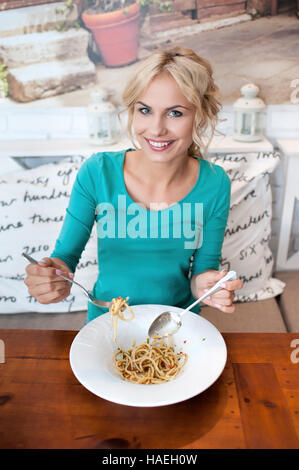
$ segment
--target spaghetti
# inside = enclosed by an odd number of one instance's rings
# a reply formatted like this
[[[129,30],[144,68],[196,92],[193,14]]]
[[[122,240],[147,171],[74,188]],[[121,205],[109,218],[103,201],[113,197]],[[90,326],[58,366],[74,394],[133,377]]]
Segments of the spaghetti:
[[[139,345],[127,351],[123,351],[119,346],[114,354],[113,359],[117,368],[122,375],[124,379],[134,383],[143,384],[157,384],[166,382],[175,379],[187,360],[187,354],[181,352],[176,354],[169,338],[168,344],[161,338],[157,337],[149,344],[149,337],[146,342]],[[111,324],[114,329],[114,342],[116,342],[116,330],[118,318],[127,321],[134,319],[134,313],[127,303],[128,297],[125,299],[119,297],[112,300],[112,304],[110,308],[111,320]],[[125,318],[123,314],[126,306],[131,313],[131,318]]]
[[[109,311],[110,311],[111,321],[111,327],[112,325],[114,331],[113,340],[115,343],[116,339],[117,323],[119,318],[124,321],[131,321],[134,317],[135,316],[133,311],[127,303],[128,297],[125,299],[121,298],[123,297],[120,297],[112,299],[111,305]],[[123,313],[127,307],[131,314],[131,317],[127,318],[124,317]]]
[[[123,351],[120,349],[114,353],[114,361],[116,366],[125,380],[140,384],[154,384],[163,383],[174,379],[185,364],[188,356],[183,352],[176,354],[172,346],[166,344],[166,342],[158,338],[153,340],[151,344],[147,343],[143,343],[136,347],[127,351]]]

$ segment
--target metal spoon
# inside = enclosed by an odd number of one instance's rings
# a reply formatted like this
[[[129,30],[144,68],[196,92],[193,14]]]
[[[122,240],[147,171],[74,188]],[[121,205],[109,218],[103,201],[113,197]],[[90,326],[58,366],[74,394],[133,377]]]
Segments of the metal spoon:
[[[221,285],[219,284],[227,281],[236,280],[238,277],[235,271],[230,271],[222,278],[210,289],[202,296],[198,299],[186,309],[180,313],[170,312],[164,312],[157,317],[152,323],[148,331],[148,336],[152,338],[156,336],[161,337],[167,337],[168,335],[172,335],[178,331],[182,324],[181,320],[182,316],[198,303],[203,300],[207,297],[213,294],[222,289]]]
[[[101,307],[105,307],[110,308],[111,304],[111,302],[107,302],[97,299],[93,296],[91,292],[87,291],[84,287],[74,280],[67,277],[62,274],[58,274],[56,275],[66,280],[71,283],[76,285],[82,289],[85,294],[88,298],[89,301],[95,305]],[[37,264],[38,262],[30,256],[24,253],[21,254],[32,264]]]

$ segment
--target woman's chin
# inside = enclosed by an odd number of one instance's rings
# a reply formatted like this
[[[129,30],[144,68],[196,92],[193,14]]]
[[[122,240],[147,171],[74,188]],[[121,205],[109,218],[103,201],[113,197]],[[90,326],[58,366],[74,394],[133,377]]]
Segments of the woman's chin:
[[[175,152],[173,148],[164,150],[165,151],[154,150],[147,148],[143,147],[142,149],[143,153],[150,161],[157,162],[167,162],[172,160],[176,157],[177,153]]]

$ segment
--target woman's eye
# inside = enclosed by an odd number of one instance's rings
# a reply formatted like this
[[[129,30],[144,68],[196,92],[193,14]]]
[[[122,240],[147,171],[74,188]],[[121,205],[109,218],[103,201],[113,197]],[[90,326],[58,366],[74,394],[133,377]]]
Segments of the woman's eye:
[[[148,114],[149,113],[149,109],[147,108],[139,108],[138,111],[143,114]]]
[[[172,114],[172,117],[177,117],[182,116],[182,113],[181,112],[176,110],[174,110],[170,111],[170,114],[173,113],[175,114]]]
[[[182,112],[181,112],[177,110],[171,110],[169,113],[170,116],[173,117],[178,117],[182,116]],[[150,113],[151,112],[149,108],[143,107],[144,108],[139,108],[138,111],[139,112],[142,114],[146,115]]]

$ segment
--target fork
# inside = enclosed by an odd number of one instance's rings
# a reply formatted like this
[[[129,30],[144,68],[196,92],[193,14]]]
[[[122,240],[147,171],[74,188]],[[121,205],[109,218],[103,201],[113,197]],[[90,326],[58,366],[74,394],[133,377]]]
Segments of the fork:
[[[101,307],[105,307],[109,309],[112,303],[111,301],[109,302],[102,301],[94,297],[92,293],[91,292],[86,290],[82,285],[75,281],[62,274],[58,274],[56,275],[66,280],[71,283],[76,285],[82,289],[85,294],[88,298],[89,301],[95,305]],[[36,260],[30,256],[24,253],[21,254],[32,264],[38,264],[38,261]]]

